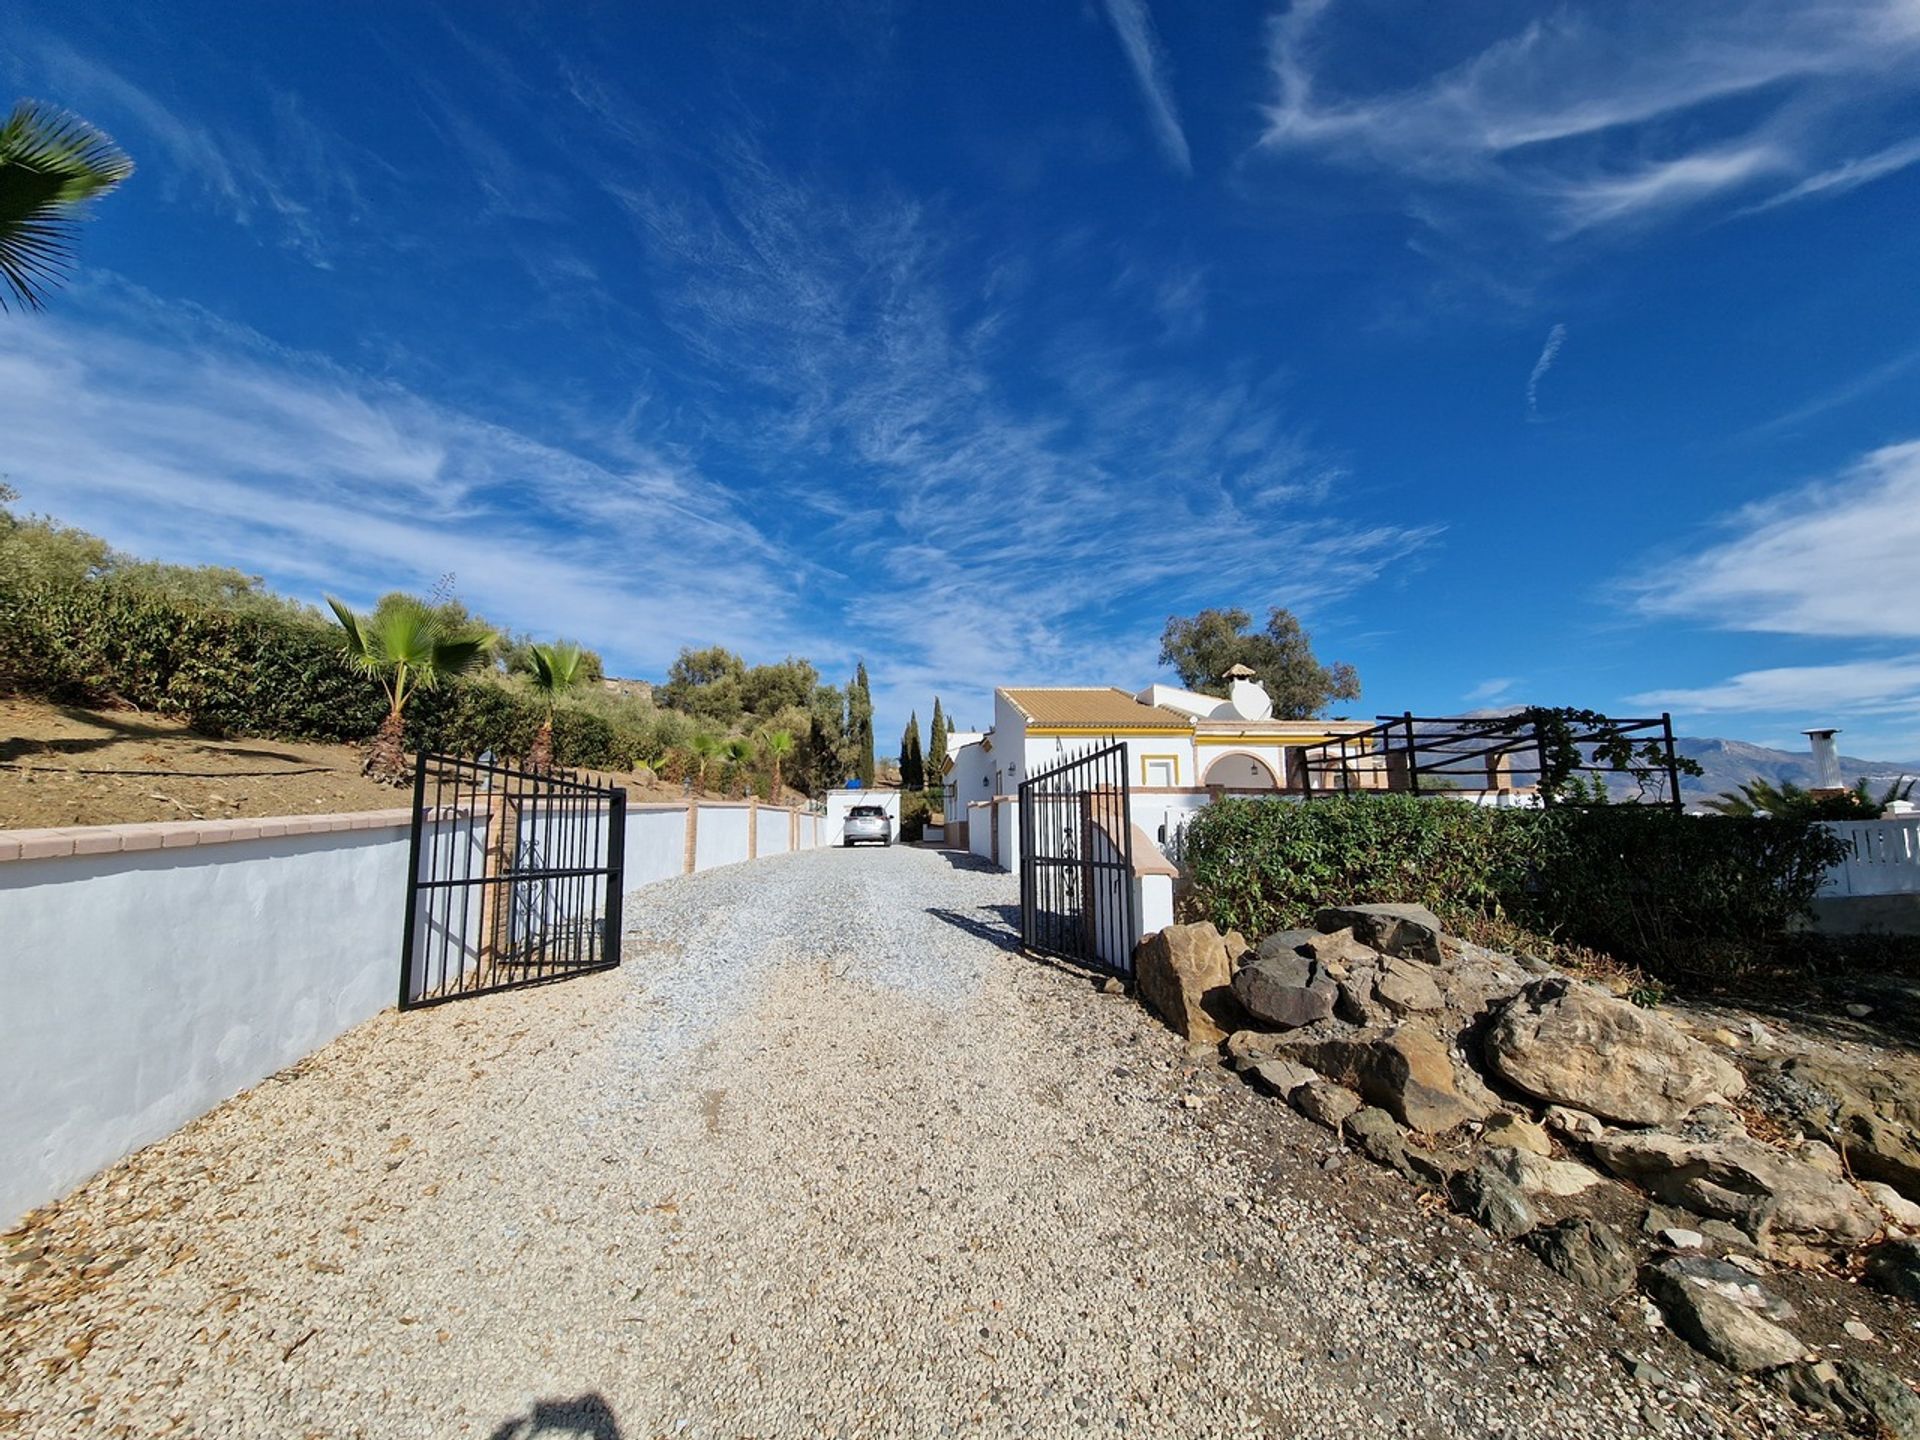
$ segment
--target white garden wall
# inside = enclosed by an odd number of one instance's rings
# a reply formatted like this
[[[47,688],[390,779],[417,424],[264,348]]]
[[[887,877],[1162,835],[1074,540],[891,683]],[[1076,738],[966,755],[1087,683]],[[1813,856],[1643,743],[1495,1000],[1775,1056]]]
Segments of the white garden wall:
[[[746,806],[728,807],[701,805],[699,813],[697,831],[696,869],[702,870],[744,861],[750,857],[751,814]]]
[[[104,1166],[158,1138],[395,1003],[408,855],[408,819],[389,815],[379,827],[290,834],[179,847],[15,860],[0,867],[0,1224],[62,1193]],[[101,827],[126,832],[160,827]]]
[[[765,856],[787,852],[789,846],[790,816],[788,811],[762,808],[755,811],[755,856]]]
[[[0,1227],[396,1004],[406,900],[410,812],[399,810],[357,815],[0,832]],[[692,849],[686,805],[631,806],[625,826],[625,889],[748,858],[750,827],[757,827],[760,855],[785,854],[795,829],[786,809],[700,804]],[[819,843],[819,818],[799,817],[800,849]]]
[[[627,813],[624,862],[625,886],[628,890],[659,880],[683,874],[686,868],[686,807],[679,805],[651,806],[630,805]]]

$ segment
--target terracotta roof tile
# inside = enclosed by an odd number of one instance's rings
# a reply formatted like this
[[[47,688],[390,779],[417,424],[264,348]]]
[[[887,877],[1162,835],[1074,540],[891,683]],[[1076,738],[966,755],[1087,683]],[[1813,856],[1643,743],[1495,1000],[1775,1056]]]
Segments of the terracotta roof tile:
[[[1143,704],[1125,691],[1113,687],[1018,687],[999,691],[1034,725],[1085,726],[1116,730],[1134,729],[1191,728],[1192,717],[1167,708]]]

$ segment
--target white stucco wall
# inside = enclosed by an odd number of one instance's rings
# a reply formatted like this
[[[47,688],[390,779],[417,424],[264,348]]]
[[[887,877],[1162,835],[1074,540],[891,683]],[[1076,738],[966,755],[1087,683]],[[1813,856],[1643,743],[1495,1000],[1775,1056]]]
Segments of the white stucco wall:
[[[110,827],[0,835],[0,1227],[315,1050],[397,1002],[410,831],[407,818],[360,816]],[[625,831],[625,890],[680,875],[685,867],[685,808],[629,807]],[[747,859],[747,809],[702,806],[697,868]],[[444,905],[423,910],[417,924],[455,929],[477,927],[479,908],[470,905],[465,921]],[[762,814],[766,855],[787,853],[787,811]],[[65,837],[63,852],[42,858],[9,858],[24,853],[56,835]],[[476,832],[454,827],[441,843],[456,850],[474,847]],[[802,842],[821,829],[816,817],[802,816]],[[285,835],[293,825],[331,827]]]
[[[0,863],[0,1221],[53,1198],[396,1002],[406,888],[408,829],[399,823],[380,829],[297,835],[190,847]]]
[[[749,858],[749,836],[750,814],[745,806],[724,806],[701,804],[699,813],[696,838],[696,869],[705,870],[718,866],[742,862]]]
[[[1114,733],[1061,736],[1037,735],[1025,734],[1023,779],[1055,767],[1072,758],[1119,743],[1126,747],[1126,769],[1131,787],[1148,785],[1147,760],[1152,759],[1171,760],[1177,786],[1196,786],[1195,749],[1190,735],[1134,735]],[[1018,790],[1015,783],[1008,790]]]
[[[630,806],[627,815],[624,863],[626,889],[631,890],[639,886],[682,874],[685,867],[686,814],[683,807],[639,808]]]
[[[969,822],[968,846],[971,853],[990,861],[995,859],[992,848],[994,812],[999,812],[999,848],[998,863],[1002,869],[1014,870],[1018,867],[1019,845],[1019,815],[1017,797],[1008,795],[984,802],[976,802],[968,808]]]
[[[950,753],[954,764],[946,780],[953,785],[957,811],[950,819],[961,820],[966,819],[966,807],[973,802],[989,798],[992,794],[993,768],[992,753],[979,742],[972,742]]]
[[[787,853],[790,847],[790,820],[788,811],[761,809],[756,812],[756,855],[763,857]]]
[[[1203,791],[1179,794],[1134,793],[1130,798],[1132,821],[1162,848],[1170,844],[1186,820],[1210,802],[1210,795]]]

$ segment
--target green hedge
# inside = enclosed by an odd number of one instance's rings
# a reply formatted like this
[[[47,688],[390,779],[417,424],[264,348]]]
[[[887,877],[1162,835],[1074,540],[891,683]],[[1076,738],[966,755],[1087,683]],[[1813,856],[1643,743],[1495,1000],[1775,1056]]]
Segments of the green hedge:
[[[376,683],[342,665],[334,629],[324,622],[280,615],[234,612],[108,582],[64,586],[23,584],[0,575],[0,687],[76,705],[125,700],[147,711],[179,716],[204,733],[348,742],[369,739],[384,714],[385,700]],[[408,705],[408,746],[461,755],[526,755],[545,710],[536,696],[479,676],[416,694]],[[569,766],[623,771],[654,751],[648,727],[569,701],[555,714],[555,760]]]
[[[1503,811],[1433,798],[1384,795],[1314,801],[1229,799],[1200,811],[1186,828],[1182,849],[1201,911],[1218,925],[1252,935],[1307,922],[1321,905],[1373,901],[1421,902],[1458,925],[1485,917],[1515,923],[1553,939],[1589,948],[1669,978],[1727,973],[1764,960],[1807,908],[1839,845],[1827,831],[1785,820],[1681,816],[1663,808],[1628,806]]]

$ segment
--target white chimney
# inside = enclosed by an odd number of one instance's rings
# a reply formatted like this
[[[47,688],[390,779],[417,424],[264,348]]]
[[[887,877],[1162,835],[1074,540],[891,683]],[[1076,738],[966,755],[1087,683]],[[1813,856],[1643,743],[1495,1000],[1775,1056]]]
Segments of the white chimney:
[[[1833,728],[1816,728],[1801,732],[1809,738],[1814,772],[1813,789],[1841,789],[1839,765],[1834,737],[1839,731]]]

